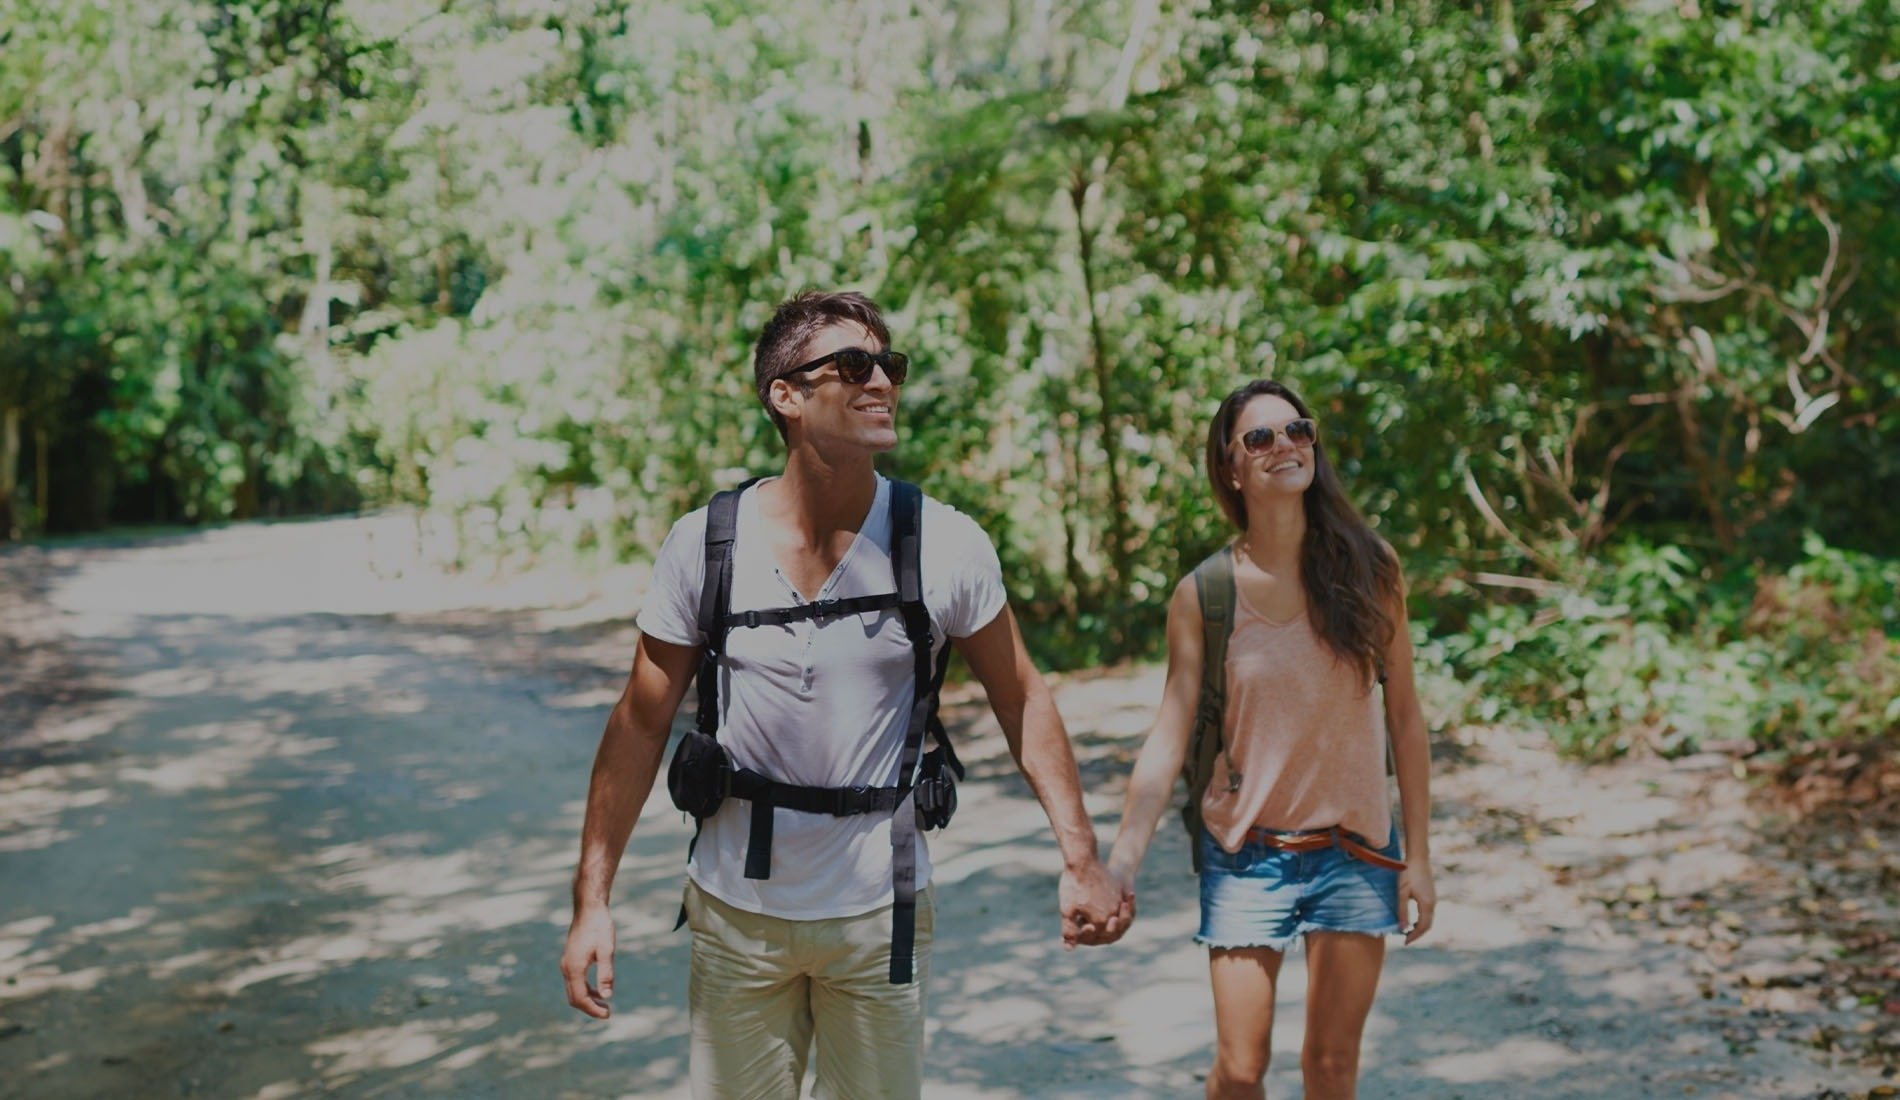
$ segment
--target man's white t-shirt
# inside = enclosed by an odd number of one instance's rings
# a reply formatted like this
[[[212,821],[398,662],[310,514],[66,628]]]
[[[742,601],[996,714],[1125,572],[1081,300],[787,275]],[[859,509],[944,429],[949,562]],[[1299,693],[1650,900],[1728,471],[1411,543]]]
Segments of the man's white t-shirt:
[[[824,787],[896,785],[915,686],[915,659],[899,613],[894,609],[730,631],[721,668],[718,737],[735,762],[784,783]],[[705,823],[687,871],[699,887],[737,908],[789,919],[833,918],[867,913],[892,902],[890,815],[879,813],[842,817],[775,809],[770,878],[744,878],[752,803],[732,797]],[[992,622],[1007,603],[998,557],[987,536],[973,519],[926,496],[921,515],[921,580],[937,655],[950,637],[966,637]],[[644,634],[678,645],[702,645],[697,619],[702,584],[706,508],[679,519],[661,547],[638,625]],[[734,546],[731,609],[735,612],[791,607],[806,602],[776,566],[753,487],[740,497]],[[816,599],[837,599],[893,592],[891,482],[879,475],[874,501],[859,533]],[[918,833],[917,886],[928,883],[931,865],[922,833]]]

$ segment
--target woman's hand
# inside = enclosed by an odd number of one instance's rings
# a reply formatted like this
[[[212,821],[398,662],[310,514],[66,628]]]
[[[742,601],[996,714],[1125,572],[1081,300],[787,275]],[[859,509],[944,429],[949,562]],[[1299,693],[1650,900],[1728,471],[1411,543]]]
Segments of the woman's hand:
[[[1433,875],[1428,860],[1418,859],[1408,863],[1399,880],[1399,911],[1407,945],[1414,943],[1432,928],[1437,900]]]

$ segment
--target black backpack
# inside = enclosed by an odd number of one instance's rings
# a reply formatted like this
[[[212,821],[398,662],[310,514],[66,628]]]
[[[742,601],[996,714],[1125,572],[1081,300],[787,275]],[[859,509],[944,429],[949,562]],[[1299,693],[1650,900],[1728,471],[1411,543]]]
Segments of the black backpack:
[[[1199,838],[1204,829],[1202,803],[1217,762],[1224,751],[1225,667],[1237,596],[1232,545],[1223,547],[1197,565],[1193,573],[1203,624],[1203,669],[1198,703],[1182,772],[1189,794],[1181,813],[1190,837],[1190,848],[1195,874],[1203,872]],[[1377,684],[1384,685],[1387,677],[1382,664],[1377,671]],[[1394,769],[1388,740],[1388,774]]]
[[[891,481],[894,591],[878,595],[816,601],[785,608],[734,613],[730,609],[736,516],[740,495],[759,479],[717,494],[709,505],[704,546],[706,566],[697,621],[704,640],[697,677],[698,703],[695,729],[682,739],[668,768],[667,783],[675,805],[702,823],[730,796],[751,801],[751,826],[744,874],[750,879],[770,878],[774,809],[844,816],[872,813],[891,813],[894,901],[890,980],[898,985],[913,981],[916,877],[915,836],[918,829],[940,828],[950,820],[956,806],[955,781],[965,773],[938,716],[939,691],[951,648],[946,644],[939,659],[932,661],[932,630],[920,583],[922,490],[906,481]],[[893,786],[811,787],[784,783],[747,768],[735,767],[717,738],[719,665],[731,629],[771,626],[896,609],[914,653],[915,694],[900,760],[899,783]],[[924,734],[933,736],[937,748],[923,753]]]

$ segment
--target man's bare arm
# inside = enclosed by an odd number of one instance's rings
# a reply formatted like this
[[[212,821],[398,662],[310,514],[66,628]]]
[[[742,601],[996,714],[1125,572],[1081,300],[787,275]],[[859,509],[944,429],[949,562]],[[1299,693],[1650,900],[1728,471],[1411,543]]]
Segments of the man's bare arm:
[[[1012,612],[1006,606],[990,623],[967,638],[957,640],[957,646],[984,687],[1012,755],[1049,818],[1065,865],[1061,894],[1065,942],[1108,942],[1120,937],[1131,914],[1124,906],[1121,886],[1100,863],[1097,837],[1082,800],[1078,772],[1069,738],[1044,680],[1028,655]]]
[[[591,1016],[607,1018],[612,991],[614,936],[608,905],[614,876],[634,825],[653,787],[674,716],[696,669],[700,647],[681,646],[641,636],[626,688],[607,720],[592,771],[582,831],[581,854],[573,885],[574,913],[561,963],[570,1005]],[[598,987],[586,982],[589,966],[597,968]]]

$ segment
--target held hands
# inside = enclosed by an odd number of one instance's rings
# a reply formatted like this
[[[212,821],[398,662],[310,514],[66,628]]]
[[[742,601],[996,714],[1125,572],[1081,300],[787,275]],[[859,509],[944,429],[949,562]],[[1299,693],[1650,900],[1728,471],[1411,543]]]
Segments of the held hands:
[[[1135,902],[1132,881],[1125,881],[1098,861],[1093,860],[1079,868],[1064,870],[1059,883],[1059,902],[1062,918],[1062,935],[1065,951],[1077,945],[1105,945],[1119,940],[1132,923],[1135,915]]]
[[[586,1015],[599,1019],[610,1018],[614,978],[613,959],[615,947],[615,932],[609,912],[603,907],[577,912],[570,926],[560,964],[569,1004]],[[598,985],[590,984],[587,979],[590,966],[596,969]]]
[[[1401,872],[1399,880],[1399,903],[1400,921],[1404,928],[1406,945],[1410,945],[1425,935],[1433,925],[1436,902],[1435,884],[1429,862],[1423,859],[1408,861],[1406,870]]]

